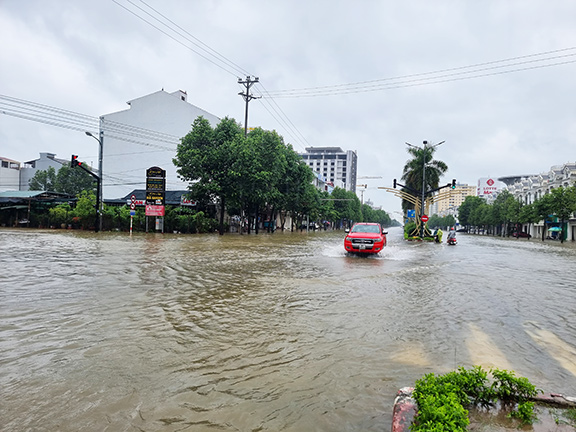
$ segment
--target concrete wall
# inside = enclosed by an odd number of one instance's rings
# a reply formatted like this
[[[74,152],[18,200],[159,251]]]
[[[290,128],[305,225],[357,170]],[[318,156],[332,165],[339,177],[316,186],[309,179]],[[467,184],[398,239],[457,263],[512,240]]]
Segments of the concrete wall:
[[[218,117],[187,102],[187,94],[181,90],[170,94],[162,90],[128,102],[130,108],[124,111],[108,114],[101,117],[104,132],[103,173],[103,195],[105,199],[121,198],[135,189],[144,189],[146,185],[146,169],[156,165],[166,171],[166,190],[187,189],[187,184],[177,178],[176,169],[172,161],[176,154],[177,143],[191,130],[193,121],[199,116],[204,116],[214,128],[220,121]],[[159,131],[162,135],[154,134]],[[130,125],[138,129],[131,129]],[[142,128],[151,132],[146,132]]]

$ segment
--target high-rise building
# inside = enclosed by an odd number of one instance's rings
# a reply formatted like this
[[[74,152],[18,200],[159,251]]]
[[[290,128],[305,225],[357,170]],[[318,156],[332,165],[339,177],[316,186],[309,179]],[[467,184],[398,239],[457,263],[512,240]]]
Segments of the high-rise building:
[[[440,217],[450,215],[457,216],[458,209],[462,203],[463,203],[467,196],[476,196],[477,189],[476,186],[465,184],[458,184],[457,182],[455,189],[444,189],[450,191],[449,198],[437,201],[433,206],[431,210],[431,214],[438,214]]]
[[[345,151],[338,147],[307,147],[305,153],[299,153],[311,169],[322,176],[329,182],[336,186],[355,192],[356,188],[357,174],[357,156],[356,152],[351,150]]]

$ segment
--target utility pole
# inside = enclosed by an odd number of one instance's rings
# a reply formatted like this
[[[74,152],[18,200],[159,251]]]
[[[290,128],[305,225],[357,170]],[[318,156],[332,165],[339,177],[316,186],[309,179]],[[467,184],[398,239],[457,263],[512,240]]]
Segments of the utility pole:
[[[253,81],[250,76],[246,76],[246,80],[238,79],[238,83],[244,85],[245,89],[245,93],[241,92],[237,94],[241,95],[245,101],[245,136],[247,135],[248,113],[248,103],[253,99],[257,99],[260,97],[256,97],[249,93],[249,91],[252,85],[259,82],[259,77],[254,77]]]
[[[99,187],[97,191],[97,214],[99,215],[98,226],[99,230],[102,231],[102,218],[104,202],[103,199],[103,156],[104,134],[104,118],[100,116],[99,131],[99,137],[97,137],[90,132],[86,130],[85,134],[95,139],[99,144],[99,156],[98,165]]]

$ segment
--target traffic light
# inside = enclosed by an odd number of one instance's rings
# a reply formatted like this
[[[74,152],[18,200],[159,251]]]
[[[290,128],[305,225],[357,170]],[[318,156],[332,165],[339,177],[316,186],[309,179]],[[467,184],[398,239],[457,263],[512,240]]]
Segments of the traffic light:
[[[395,178],[393,181],[393,188],[396,188],[397,186],[397,181]]]
[[[453,179],[452,181],[451,188],[454,189],[456,188],[456,179]]]
[[[81,166],[82,164],[82,162],[78,161],[78,156],[76,155],[72,155],[71,160],[71,167]]]

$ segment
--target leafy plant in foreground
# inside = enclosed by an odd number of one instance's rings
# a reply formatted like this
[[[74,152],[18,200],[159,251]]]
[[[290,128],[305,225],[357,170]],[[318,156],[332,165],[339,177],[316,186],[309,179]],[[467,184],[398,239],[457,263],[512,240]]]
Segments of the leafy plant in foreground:
[[[456,371],[437,376],[431,373],[416,381],[413,395],[418,405],[418,412],[411,430],[415,432],[420,431],[465,431],[469,423],[467,406],[480,404],[485,406],[490,405],[499,400],[506,402],[518,402],[517,410],[511,412],[510,416],[520,419],[524,424],[532,424],[535,419],[534,404],[527,401],[540,391],[525,378],[515,376],[514,372],[496,369],[489,370],[494,380],[489,383],[488,373],[479,366],[475,366],[471,369],[460,368]]]

